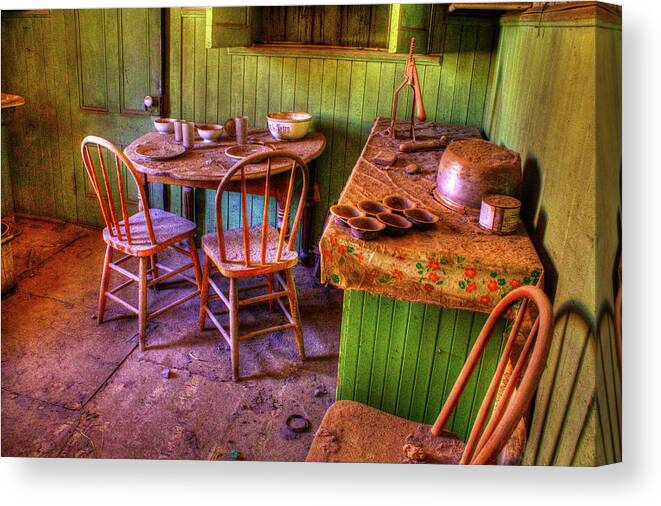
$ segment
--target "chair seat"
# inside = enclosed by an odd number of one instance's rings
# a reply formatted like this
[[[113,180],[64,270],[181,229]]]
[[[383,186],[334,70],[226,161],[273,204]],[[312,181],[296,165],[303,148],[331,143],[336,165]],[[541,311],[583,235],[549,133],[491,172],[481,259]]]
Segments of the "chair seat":
[[[149,239],[144,212],[140,211],[129,218],[131,237],[131,245],[127,240],[122,220],[120,224],[123,240],[111,235],[107,226],[103,231],[103,237],[106,243],[112,247],[126,253],[138,256],[147,256],[159,251],[172,244],[190,237],[195,231],[196,225],[191,221],[169,212],[158,209],[150,209],[149,211],[157,244],[153,245]]]
[[[251,266],[246,266],[244,262],[244,245],[243,228],[232,229],[225,232],[224,236],[226,256],[226,261],[221,262],[218,241],[218,237],[216,231],[202,236],[202,246],[204,251],[213,261],[225,277],[244,277],[280,271],[294,267],[298,261],[298,253],[294,251],[286,251],[286,245],[283,245],[280,261],[276,262],[279,232],[276,228],[268,226],[267,233],[265,264],[261,264],[261,248],[262,226],[256,225],[249,228],[250,252]]]
[[[445,432],[439,437],[432,436],[430,432],[431,426],[403,419],[355,401],[342,400],[334,403],[326,413],[315,436],[306,459],[309,462],[382,463],[401,463],[418,461],[441,464],[459,464],[465,446],[464,442],[452,434]],[[424,458],[414,457],[420,448],[424,453]]]

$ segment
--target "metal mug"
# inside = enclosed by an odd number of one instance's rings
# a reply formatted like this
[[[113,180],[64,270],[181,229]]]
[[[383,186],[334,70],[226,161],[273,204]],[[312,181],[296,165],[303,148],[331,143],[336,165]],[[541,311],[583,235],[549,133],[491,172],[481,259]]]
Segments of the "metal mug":
[[[236,134],[236,141],[237,145],[243,145],[248,143],[248,116],[240,116],[234,118]]]
[[[174,123],[174,134],[175,142],[180,143],[182,142],[182,126],[184,122],[183,120],[176,120]]]
[[[186,122],[182,122],[182,136],[183,146],[188,149],[193,147],[194,145],[195,131],[195,127],[194,123],[189,121],[184,121]]]

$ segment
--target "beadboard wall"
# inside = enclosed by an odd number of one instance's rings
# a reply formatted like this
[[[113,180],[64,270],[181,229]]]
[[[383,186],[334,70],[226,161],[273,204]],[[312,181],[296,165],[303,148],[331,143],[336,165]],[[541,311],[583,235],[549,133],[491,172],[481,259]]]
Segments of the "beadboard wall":
[[[318,188],[319,199],[314,208],[313,240],[320,235],[328,207],[336,200],[358,156],[375,116],[391,114],[393,90],[403,76],[406,59],[372,51],[287,52],[205,48],[205,9],[175,8],[167,10],[162,31],[166,38],[165,92],[170,102],[170,116],[215,123],[239,114],[248,116],[253,126],[265,127],[265,114],[277,110],[307,110],[314,115],[314,127],[327,135],[327,150],[313,165],[313,180]],[[102,225],[100,214],[87,193],[74,189],[87,184],[79,154],[79,143],[86,134],[97,133],[122,146],[151,126],[149,117],[122,114],[93,116],[86,111],[85,120],[77,120],[82,104],[80,92],[92,88],[81,64],[81,47],[103,48],[79,20],[79,11],[50,10],[3,17],[2,89],[25,96],[28,104],[16,113],[10,132],[23,132],[8,152],[16,212],[59,218],[68,221],[92,225]],[[474,17],[447,17],[442,55],[420,58],[418,67],[429,120],[481,126],[498,26],[493,21]],[[113,72],[124,70],[111,59],[118,57],[113,37],[128,38],[132,36],[115,17],[140,18],[146,9],[84,11],[90,23],[98,18],[99,29],[107,30],[105,55],[108,61],[99,77],[98,90],[105,90]],[[196,191],[196,213],[201,233],[214,227],[212,191]],[[166,204],[172,211],[181,212],[181,191],[178,187],[163,188],[157,184],[152,193],[152,205]],[[148,67],[148,55],[134,55],[133,68]],[[401,114],[410,107],[408,93],[400,108]]]
[[[617,359],[613,311],[619,239],[621,139],[621,27],[618,14],[603,3],[556,12],[503,18],[483,127],[489,139],[520,152],[524,166],[524,218],[545,267],[545,287],[555,306],[555,331],[546,371],[538,391],[525,458],[526,465],[594,465],[621,461],[621,377]]]

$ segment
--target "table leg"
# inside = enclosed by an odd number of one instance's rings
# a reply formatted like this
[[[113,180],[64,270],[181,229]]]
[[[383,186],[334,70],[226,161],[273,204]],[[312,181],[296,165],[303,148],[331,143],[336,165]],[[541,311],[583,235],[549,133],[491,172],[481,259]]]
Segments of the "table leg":
[[[150,265],[151,267],[149,277],[150,275],[150,279],[154,279],[158,277],[158,269],[157,265],[158,259],[156,253],[150,257]],[[147,201],[147,204],[149,204],[149,184],[147,178],[147,176],[143,174],[141,183],[143,187],[145,197]],[[138,207],[140,211],[144,211],[145,207],[143,201],[139,198]],[[151,287],[155,290],[159,290],[159,285],[154,285]]]
[[[182,189],[182,195],[183,217],[191,221],[195,222],[194,207],[194,188],[185,186]]]
[[[314,202],[315,188],[316,182],[309,189],[305,202],[302,218],[301,229],[301,250],[300,254],[301,262],[304,266],[308,267],[314,264],[315,256],[310,250],[311,235],[312,227],[312,214]]]
[[[302,264],[307,267],[311,266],[314,262],[314,255],[310,251],[310,246],[312,219],[312,211],[314,203],[314,197],[316,189],[312,186],[308,191],[304,205],[301,223],[299,230],[301,235],[301,247],[299,253]],[[280,198],[276,196],[277,212],[277,222],[278,228],[282,227],[284,215],[284,201]],[[287,233],[287,238],[290,236]]]

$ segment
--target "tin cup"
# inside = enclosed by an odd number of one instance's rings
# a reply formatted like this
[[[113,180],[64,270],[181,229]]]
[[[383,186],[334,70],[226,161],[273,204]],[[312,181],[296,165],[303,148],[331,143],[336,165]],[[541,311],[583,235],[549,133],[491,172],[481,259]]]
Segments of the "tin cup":
[[[248,140],[248,116],[240,116],[234,118],[235,123],[236,137],[236,141],[237,145],[242,145],[247,144]]]
[[[188,149],[193,147],[194,145],[195,131],[195,127],[194,123],[189,121],[184,121],[186,122],[182,122],[182,138],[183,146]]]
[[[185,122],[181,120],[176,120],[174,123],[174,134],[175,142],[180,143],[182,142],[182,124]]]

